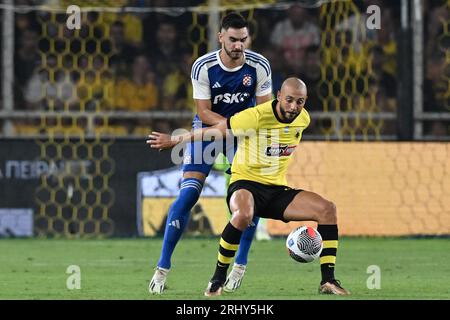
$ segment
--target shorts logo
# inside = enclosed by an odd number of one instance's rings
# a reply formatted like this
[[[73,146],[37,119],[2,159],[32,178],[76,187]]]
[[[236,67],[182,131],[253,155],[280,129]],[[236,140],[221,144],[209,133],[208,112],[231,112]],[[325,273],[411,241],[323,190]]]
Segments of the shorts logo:
[[[246,74],[245,74],[243,78],[243,82],[242,82],[244,86],[248,87],[252,85],[253,81],[252,77],[250,76],[252,75]]]
[[[183,160],[183,164],[187,165],[192,163],[192,157],[189,155],[188,155],[184,157]]]

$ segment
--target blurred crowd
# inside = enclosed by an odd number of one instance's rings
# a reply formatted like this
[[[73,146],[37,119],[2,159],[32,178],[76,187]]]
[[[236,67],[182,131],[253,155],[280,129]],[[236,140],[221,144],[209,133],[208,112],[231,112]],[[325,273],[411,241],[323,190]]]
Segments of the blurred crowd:
[[[53,14],[49,10],[15,14],[14,98],[16,111],[92,111],[98,113],[120,111],[194,111],[190,78],[190,69],[193,61],[208,50],[208,38],[215,35],[207,35],[208,20],[206,15],[187,11],[174,15],[158,12],[126,12],[120,13],[98,12],[82,13],[81,30],[70,30],[65,27],[66,14]],[[251,49],[264,55],[271,63],[274,95],[286,76],[297,76],[303,79],[309,87],[307,107],[310,111],[389,112],[395,113],[399,105],[397,95],[398,73],[398,33],[400,29],[400,1],[355,0],[348,15],[325,14],[319,9],[306,9],[294,3],[288,10],[255,9],[250,19]],[[437,112],[450,112],[450,66],[448,53],[450,10],[446,0],[427,1],[425,11],[424,111]],[[150,129],[167,132],[180,127],[190,128],[190,117],[122,119],[118,117],[100,117],[95,120],[95,129],[116,135],[146,135]],[[396,134],[396,120],[344,118],[339,125],[328,119],[314,119],[310,133],[323,134],[340,128],[342,134]],[[15,121],[16,134],[36,133],[38,129],[65,126],[75,131],[86,125],[86,118],[60,118]],[[170,0],[98,0],[95,5],[113,7],[179,7],[181,2]],[[366,8],[373,3],[381,7],[381,29],[370,30],[366,28]],[[425,123],[425,133],[438,136],[449,135],[449,122],[436,120]],[[18,0],[15,4],[49,4],[70,5],[70,1]],[[205,1],[189,1],[190,6],[201,6]],[[78,6],[91,5],[91,1],[77,1]]]

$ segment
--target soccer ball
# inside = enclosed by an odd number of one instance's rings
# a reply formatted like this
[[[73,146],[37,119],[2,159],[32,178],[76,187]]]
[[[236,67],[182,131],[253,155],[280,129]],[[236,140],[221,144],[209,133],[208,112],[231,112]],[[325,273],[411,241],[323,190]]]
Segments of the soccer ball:
[[[305,263],[311,262],[318,258],[322,251],[323,247],[322,238],[318,231],[311,227],[305,226],[301,226],[291,231],[287,238],[286,242],[286,246],[289,254],[292,258],[298,262]]]

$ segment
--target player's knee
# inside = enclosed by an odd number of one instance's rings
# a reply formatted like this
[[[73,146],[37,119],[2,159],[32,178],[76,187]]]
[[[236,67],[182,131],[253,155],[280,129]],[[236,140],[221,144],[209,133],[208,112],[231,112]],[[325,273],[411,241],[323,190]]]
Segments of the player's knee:
[[[191,210],[197,202],[200,196],[199,190],[197,189],[201,187],[200,184],[198,188],[191,187],[183,188],[180,192],[180,193],[172,205],[170,212],[174,211],[182,213],[189,215]]]
[[[233,212],[232,221],[235,226],[238,226],[238,229],[243,230],[248,227],[251,223],[252,222],[253,214],[250,209],[238,209],[234,211]]]
[[[321,219],[321,223],[328,224],[336,224],[337,222],[337,211],[336,206],[333,202],[329,201],[325,201],[321,207],[320,214]]]

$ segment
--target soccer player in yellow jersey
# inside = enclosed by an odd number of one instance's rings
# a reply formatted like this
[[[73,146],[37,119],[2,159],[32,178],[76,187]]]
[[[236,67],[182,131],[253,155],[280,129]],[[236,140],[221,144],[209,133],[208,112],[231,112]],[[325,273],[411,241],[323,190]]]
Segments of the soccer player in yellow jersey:
[[[147,142],[152,148],[167,149],[184,142],[203,139],[205,135],[210,135],[215,129],[218,136],[225,137],[229,128],[232,134],[238,137],[238,148],[234,158],[231,170],[232,174],[227,196],[227,202],[232,214],[231,220],[225,227],[221,236],[216,270],[205,292],[206,297],[220,295],[226,278],[228,268],[238,248],[242,232],[251,223],[253,215],[284,221],[317,221],[318,229],[323,239],[323,248],[320,258],[322,278],[319,288],[319,293],[327,294],[346,295],[350,293],[334,278],[334,269],[338,244],[338,232],[336,206],[316,193],[287,187],[286,173],[289,161],[302,136],[302,132],[310,124],[310,116],[304,107],[307,97],[307,87],[299,78],[289,78],[284,81],[276,99],[245,110],[214,126],[177,136],[171,136],[155,132],[150,135]]]

